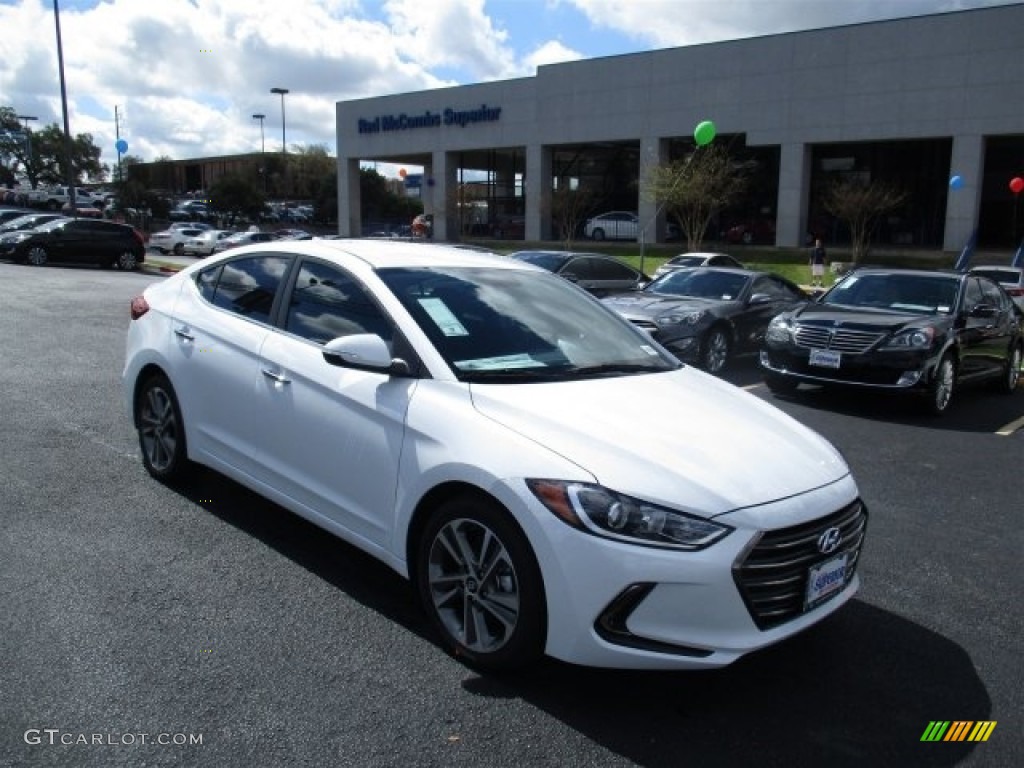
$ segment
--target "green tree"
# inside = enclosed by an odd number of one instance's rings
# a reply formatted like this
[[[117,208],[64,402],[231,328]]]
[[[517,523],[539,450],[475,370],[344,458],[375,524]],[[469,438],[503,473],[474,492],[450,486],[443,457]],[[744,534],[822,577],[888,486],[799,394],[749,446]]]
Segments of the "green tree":
[[[572,250],[573,241],[588,212],[594,205],[595,195],[590,187],[578,184],[574,185],[569,177],[563,176],[557,178],[552,193],[551,205],[553,218],[559,233],[559,238],[564,245],[566,251]]]
[[[825,190],[822,199],[822,206],[830,213],[847,224],[850,230],[853,263],[860,263],[869,253],[871,236],[881,217],[901,205],[908,198],[906,191],[887,182],[878,180],[871,181],[860,177],[851,177],[832,182]]]
[[[227,217],[232,220],[239,217],[244,217],[254,221],[258,220],[263,211],[266,200],[262,190],[254,180],[237,174],[229,174],[221,177],[213,183],[208,191],[210,198],[210,206],[212,210]]]
[[[650,198],[664,207],[667,213],[679,226],[686,240],[688,251],[699,250],[711,221],[719,213],[740,199],[748,188],[751,175],[757,166],[756,162],[734,156],[724,144],[711,144],[694,148],[685,158],[651,168],[648,173],[647,187]]]
[[[0,139],[0,158],[8,158],[2,163],[15,174],[26,179],[33,188],[41,184],[64,184],[67,180],[65,156],[66,152],[63,131],[54,123],[30,134],[31,157],[28,153],[29,145],[23,128],[16,133],[9,130],[10,108],[2,107],[0,111],[0,122],[6,129],[6,139]],[[85,133],[73,137],[71,144],[72,177],[76,184],[85,181],[99,182],[105,179],[109,170],[107,165],[100,163],[101,149],[95,145],[91,134]]]

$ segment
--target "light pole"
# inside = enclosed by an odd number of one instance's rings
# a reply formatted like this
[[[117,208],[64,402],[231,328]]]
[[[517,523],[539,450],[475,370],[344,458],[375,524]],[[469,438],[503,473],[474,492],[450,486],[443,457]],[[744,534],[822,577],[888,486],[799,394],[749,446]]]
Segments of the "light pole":
[[[286,155],[285,114],[285,103],[284,96],[290,92],[289,89],[279,88],[273,88],[269,91],[273,94],[279,94],[281,98],[282,131],[282,153]]]
[[[264,185],[264,193],[266,196],[267,190],[267,178],[265,160],[265,147],[264,126],[264,122],[266,115],[261,113],[252,114],[252,118],[259,121],[261,133],[261,162],[260,173],[263,177]]]
[[[281,99],[282,133],[282,154],[284,185],[283,183],[286,201],[288,196],[287,191],[288,174],[285,129],[286,122],[285,119],[285,95],[289,93],[289,89],[275,87],[270,90],[271,93],[280,95]]]

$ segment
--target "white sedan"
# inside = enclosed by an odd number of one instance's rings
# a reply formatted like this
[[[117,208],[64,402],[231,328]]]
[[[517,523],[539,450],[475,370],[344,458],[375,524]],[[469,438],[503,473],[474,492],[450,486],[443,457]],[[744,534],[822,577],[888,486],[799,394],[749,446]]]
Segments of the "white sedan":
[[[185,255],[200,256],[205,256],[212,255],[215,251],[217,244],[221,241],[235,234],[233,230],[206,229],[195,236],[185,241],[183,245],[183,252]]]
[[[750,393],[680,363],[645,335],[567,281],[519,261],[455,248],[363,239],[295,241],[241,247],[190,266],[132,299],[123,382],[124,403],[138,433],[143,465],[160,482],[181,482],[197,462],[220,472],[373,555],[413,582],[426,614],[445,646],[470,665],[489,670],[523,665],[543,655],[590,666],[677,669],[718,667],[812,626],[841,607],[855,593],[867,512],[845,461],[825,439]],[[847,655],[833,647],[808,664],[840,663]]]
[[[207,230],[203,228],[172,228],[163,231],[152,233],[149,239],[148,245],[164,254],[171,253],[179,255],[184,254],[185,243],[189,240],[195,238]]]

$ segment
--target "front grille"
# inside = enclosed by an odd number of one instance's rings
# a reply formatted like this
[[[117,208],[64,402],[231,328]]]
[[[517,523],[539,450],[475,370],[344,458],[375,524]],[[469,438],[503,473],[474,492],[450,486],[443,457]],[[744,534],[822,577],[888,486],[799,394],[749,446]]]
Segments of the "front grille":
[[[657,324],[652,321],[644,320],[631,320],[632,324],[641,329],[653,335],[658,329]]]
[[[796,328],[794,336],[797,346],[812,349],[829,349],[850,354],[863,354],[882,338],[883,334],[871,331],[864,331],[845,328],[833,328],[801,325]]]
[[[851,579],[856,571],[867,523],[867,509],[859,499],[846,507],[824,518],[788,528],[765,532],[743,560],[733,567],[734,579],[756,625],[763,630],[779,625],[803,614],[809,567],[848,552],[847,580]],[[832,527],[838,527],[842,533],[841,543],[837,550],[824,556],[818,549],[817,542],[822,533]]]

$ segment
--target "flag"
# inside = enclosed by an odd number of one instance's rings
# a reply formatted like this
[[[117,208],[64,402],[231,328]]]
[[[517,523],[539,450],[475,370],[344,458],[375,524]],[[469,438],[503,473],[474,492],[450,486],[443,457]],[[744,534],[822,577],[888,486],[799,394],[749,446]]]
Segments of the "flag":
[[[1024,240],[1023,238],[1015,253],[1011,262],[1011,267],[1020,268],[1024,267]]]
[[[970,261],[974,253],[976,242],[977,230],[973,230],[954,266],[954,270],[958,272],[966,272]]]

